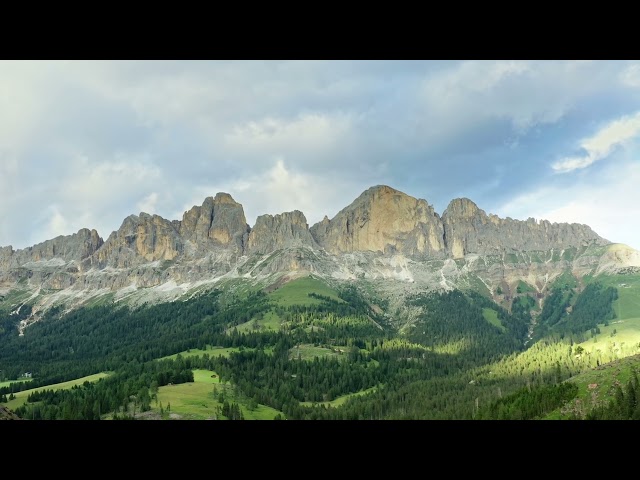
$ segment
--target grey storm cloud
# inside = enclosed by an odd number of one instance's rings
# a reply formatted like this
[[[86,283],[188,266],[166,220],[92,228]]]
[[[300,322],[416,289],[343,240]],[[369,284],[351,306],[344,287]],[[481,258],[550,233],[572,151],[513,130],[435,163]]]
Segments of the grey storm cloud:
[[[243,204],[250,225],[258,215],[301,209],[311,224],[335,214],[370,186],[383,183],[430,202],[440,214],[453,197],[467,196],[488,212],[519,218],[532,217],[586,223],[607,238],[640,248],[640,230],[619,219],[638,214],[639,196],[629,183],[638,178],[637,162],[640,101],[639,64],[620,61],[497,61],[4,61],[0,62],[0,141],[0,244],[22,248],[84,227],[95,228],[105,239],[129,214],[147,211],[172,219],[180,218],[184,210],[223,190]],[[594,209],[585,209],[594,191],[603,197]],[[636,201],[620,202],[623,193]]]

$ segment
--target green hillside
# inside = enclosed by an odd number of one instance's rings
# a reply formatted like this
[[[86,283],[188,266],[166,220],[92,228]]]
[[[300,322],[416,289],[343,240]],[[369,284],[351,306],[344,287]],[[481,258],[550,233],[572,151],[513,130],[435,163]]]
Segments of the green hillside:
[[[546,415],[545,419],[561,419],[586,418],[590,412],[596,408],[608,406],[609,402],[614,401],[616,396],[616,386],[625,387],[633,377],[634,372],[640,372],[640,354],[619,359],[578,375],[566,381],[578,387],[576,396],[570,401]]]
[[[218,290],[202,291],[188,299],[148,306],[114,308],[106,303],[65,313],[63,309],[52,310],[20,338],[10,324],[16,319],[5,314],[0,364],[5,380],[0,386],[0,401],[24,418],[51,419],[310,419],[444,419],[605,417],[619,413],[606,402],[628,398],[616,391],[616,381],[624,388],[633,376],[631,362],[640,351],[640,274],[578,279],[567,273],[555,279],[540,303],[529,285],[523,282],[509,309],[472,290],[429,291],[406,294],[400,307],[375,290],[376,282],[325,282],[313,275],[271,285],[262,291],[239,281]],[[25,372],[33,372],[30,384],[13,382]],[[114,372],[97,382],[85,381],[105,371]],[[586,400],[601,410],[591,414]]]

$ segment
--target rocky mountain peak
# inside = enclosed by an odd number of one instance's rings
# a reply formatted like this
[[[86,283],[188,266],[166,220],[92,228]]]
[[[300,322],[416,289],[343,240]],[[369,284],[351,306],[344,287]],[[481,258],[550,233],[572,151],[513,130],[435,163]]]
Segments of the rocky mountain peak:
[[[207,197],[201,206],[195,206],[185,213],[178,229],[180,235],[194,244],[196,248],[201,250],[208,248],[208,243],[212,242],[218,246],[233,247],[242,250],[245,238],[249,231],[242,205],[238,203],[227,193],[220,192],[215,197]]]
[[[467,198],[456,198],[451,201],[443,213],[443,219],[445,216],[451,219],[455,219],[466,220],[472,218],[477,215],[486,216],[486,213],[477,206],[474,202]]]
[[[331,253],[359,251],[376,251],[384,253],[404,253],[410,255],[436,253],[443,249],[442,236],[442,228],[439,217],[425,200],[419,200],[404,193],[385,185],[378,185],[368,189],[328,222],[324,220],[311,227],[311,233],[318,244]]]
[[[362,195],[367,196],[377,196],[379,197],[387,195],[399,195],[406,196],[405,193],[391,187],[387,185],[377,185],[371,187],[364,191]]]
[[[178,256],[183,250],[183,243],[172,222],[159,216],[142,212],[138,215],[130,215],[126,217],[118,230],[112,233],[102,247],[94,253],[90,260],[89,265],[99,268],[104,268],[108,266],[115,268],[126,268],[158,260],[171,260]]]
[[[295,246],[307,246],[313,248],[318,248],[317,244],[312,237],[309,228],[306,218],[302,212],[298,210],[274,215],[267,214],[258,217],[255,225],[249,234],[246,246],[246,250],[247,254],[258,253],[264,254],[269,253],[275,250]]]
[[[212,200],[214,204],[224,204],[241,205],[235,201],[230,194],[223,192],[218,192]]]

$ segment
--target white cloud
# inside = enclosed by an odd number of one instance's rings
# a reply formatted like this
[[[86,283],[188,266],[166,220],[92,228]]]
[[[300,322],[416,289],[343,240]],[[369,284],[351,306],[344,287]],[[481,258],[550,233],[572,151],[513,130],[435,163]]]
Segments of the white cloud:
[[[257,121],[251,121],[241,125],[234,126],[229,133],[225,136],[228,146],[235,151],[244,151],[248,150],[261,153],[266,156],[294,152],[326,150],[332,147],[350,133],[353,123],[352,115],[340,112],[333,114],[328,114],[315,112],[301,114],[292,120],[270,117]]]
[[[592,136],[581,141],[580,146],[586,153],[581,156],[565,157],[552,165],[553,170],[560,173],[566,173],[578,169],[582,169],[587,167],[594,163],[607,157],[617,146],[622,146],[627,142],[637,137],[640,133],[640,112],[633,115],[625,116],[609,123]]]
[[[421,94],[415,96],[422,100],[420,115],[422,119],[420,132],[436,138],[446,135],[448,139],[469,129],[474,129],[490,120],[506,119],[510,122],[514,133],[524,135],[537,125],[554,124],[560,120],[584,98],[610,86],[612,72],[615,76],[619,65],[601,62],[525,61],[465,61],[427,75],[421,87]]]
[[[426,127],[433,129],[441,135],[444,129],[456,130],[468,122],[476,122],[484,117],[509,117],[515,126],[522,127],[530,123],[534,117],[548,116],[550,121],[554,121],[562,114],[546,102],[530,103],[531,98],[522,91],[535,75],[535,69],[529,62],[519,61],[467,61],[427,76],[422,86],[422,97],[425,103],[423,115],[427,118]],[[520,87],[514,83],[515,78],[522,82]]]
[[[468,61],[460,64],[454,68],[429,78],[426,85],[427,92],[437,96],[451,96],[465,91],[480,92],[486,92],[496,87],[508,77],[520,75],[531,71],[527,61],[499,61],[495,62],[481,61]]]
[[[60,211],[57,205],[53,205],[46,208],[47,223],[43,230],[39,234],[43,239],[51,239],[61,235],[68,235],[74,232],[70,232],[70,224]]]
[[[156,192],[152,192],[141,200],[137,205],[139,211],[151,214],[154,214],[156,210],[156,206],[158,201],[158,195]]]
[[[50,176],[48,183],[40,186],[41,192],[32,191],[22,199],[26,203],[16,212],[13,208],[5,212],[9,215],[15,215],[21,211],[24,218],[23,224],[29,233],[18,248],[38,243],[58,235],[69,235],[83,228],[95,228],[105,240],[113,230],[118,228],[126,216],[140,211],[133,211],[137,202],[137,207],[143,206],[142,210],[149,209],[152,213],[160,199],[153,189],[164,184],[165,180],[159,168],[149,161],[146,155],[130,155],[120,154],[115,157],[101,161],[93,161],[85,156],[76,156],[64,164],[58,165],[60,169]],[[41,207],[40,202],[41,196],[51,198],[51,204]],[[140,190],[153,192],[140,201]],[[16,245],[15,239],[9,242]]]
[[[626,69],[622,71],[619,78],[624,85],[632,87],[640,87],[640,64],[636,63],[629,65]]]
[[[302,172],[295,171],[286,165],[284,159],[280,158],[266,172],[244,181],[251,186],[243,191],[243,198],[246,198],[246,211],[248,220],[266,213],[275,214],[298,209],[303,212],[310,226],[319,221],[326,215],[331,218],[341,209],[348,205],[363,191],[371,185],[361,185],[349,179],[342,179],[329,173],[322,175],[309,175]]]
[[[138,195],[140,190],[151,190],[162,178],[162,171],[149,158],[146,154],[118,154],[114,158],[93,160],[86,156],[78,156],[69,161],[65,178],[58,188],[58,195],[70,204],[85,205],[89,203],[95,205],[116,201],[124,195]]]
[[[50,62],[0,61],[0,109],[0,150],[7,150],[17,154],[32,139],[31,134],[37,126],[38,120],[46,113],[49,102],[46,93],[46,86],[43,81],[50,66]]]
[[[16,179],[18,172],[18,162],[16,156],[4,153],[0,150],[0,184],[3,195],[7,195],[11,193],[15,190],[16,183]]]

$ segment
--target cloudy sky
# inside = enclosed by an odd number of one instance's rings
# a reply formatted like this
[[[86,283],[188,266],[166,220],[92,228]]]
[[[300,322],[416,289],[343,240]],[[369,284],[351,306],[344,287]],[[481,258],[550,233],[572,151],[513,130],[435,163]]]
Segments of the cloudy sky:
[[[219,192],[227,192],[243,205],[250,226],[258,215],[300,209],[311,225],[327,215],[331,218],[369,186],[385,184],[430,202],[441,215],[451,199],[466,196],[487,212],[518,219],[534,218],[587,224],[605,238],[640,249],[640,62],[620,61],[497,61],[0,61],[0,246],[24,247],[86,228],[95,228],[105,240],[129,213],[155,213],[169,219],[181,219],[184,211]]]

